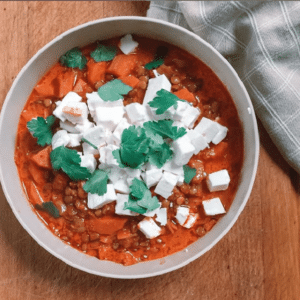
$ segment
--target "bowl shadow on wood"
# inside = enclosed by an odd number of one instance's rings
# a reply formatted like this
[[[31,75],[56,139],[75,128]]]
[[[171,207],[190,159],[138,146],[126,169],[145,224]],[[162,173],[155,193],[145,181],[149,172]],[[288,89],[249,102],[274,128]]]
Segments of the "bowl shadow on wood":
[[[283,171],[290,179],[293,187],[297,194],[300,194],[300,176],[285,160],[273,142],[265,129],[262,124],[260,120],[258,120],[258,127],[260,135],[260,141],[261,145],[269,155],[275,164],[280,167]]]

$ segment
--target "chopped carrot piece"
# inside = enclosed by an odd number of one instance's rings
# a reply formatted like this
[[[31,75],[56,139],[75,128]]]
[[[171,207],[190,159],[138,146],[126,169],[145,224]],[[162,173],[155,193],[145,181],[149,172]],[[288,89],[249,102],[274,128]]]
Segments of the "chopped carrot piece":
[[[134,235],[128,230],[119,230],[117,233],[117,239],[121,240],[122,239],[126,239],[131,237]]]
[[[77,80],[75,85],[73,89],[73,92],[75,92],[81,96],[82,97],[87,93],[91,93],[93,90],[88,83],[83,80],[81,78]]]
[[[195,101],[195,97],[194,97],[193,93],[191,93],[188,89],[184,88],[174,93],[177,97],[183,100],[185,100],[191,102]]]
[[[119,78],[121,81],[127,85],[128,85],[134,88],[138,85],[139,81],[139,79],[132,75],[128,75],[130,76],[123,77],[123,76]]]
[[[100,234],[112,235],[113,234],[119,230],[123,228],[127,220],[127,218],[123,218],[114,216],[105,216],[99,219],[95,219],[87,220],[86,222],[87,228],[91,231],[96,232]]]
[[[41,186],[45,184],[46,182],[44,175],[44,172],[35,164],[31,162],[28,165],[28,170],[33,179],[36,184]]]
[[[120,54],[115,57],[107,70],[107,72],[114,75],[118,77],[125,77],[129,75],[133,70],[136,66],[136,55],[132,54],[127,55],[123,54]]]
[[[56,96],[60,98],[62,98],[68,93],[73,90],[73,86],[75,78],[75,72],[74,74],[73,70],[67,70],[66,72],[58,74],[57,79],[56,77],[53,81],[57,89],[55,95]]]
[[[52,168],[50,157],[50,153],[52,149],[51,146],[48,146],[46,147],[38,152],[39,153],[34,154],[31,156],[31,160],[38,166],[43,168],[50,169]]]
[[[30,197],[30,202],[34,205],[38,204],[42,204],[43,200],[41,197],[37,187],[34,183],[35,182],[30,181],[28,184],[30,185],[28,187],[26,184],[27,193]]]
[[[96,62],[92,59],[88,61],[87,66],[87,78],[91,85],[92,83],[93,85],[100,81],[105,79],[105,74],[107,67],[107,62]]]

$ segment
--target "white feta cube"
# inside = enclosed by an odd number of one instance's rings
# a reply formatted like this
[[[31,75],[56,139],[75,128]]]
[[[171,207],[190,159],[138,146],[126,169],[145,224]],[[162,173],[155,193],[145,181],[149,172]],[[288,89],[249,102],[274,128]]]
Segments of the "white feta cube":
[[[216,136],[219,131],[219,126],[218,128],[217,122],[215,122],[207,118],[203,117],[199,123],[194,129],[196,131],[203,135],[205,138],[207,143],[210,143],[215,136]]]
[[[189,130],[187,133],[187,137],[188,137],[195,148],[194,154],[198,154],[200,151],[204,150],[204,149],[209,147],[208,142],[207,144],[206,140],[203,135],[202,135],[197,131],[193,130]]]
[[[125,129],[129,128],[131,126],[126,119],[127,118],[122,118],[121,120],[114,131],[112,135],[112,138],[114,142],[116,145],[120,145],[121,139],[122,134],[124,130]]]
[[[114,165],[108,165],[105,163],[101,163],[98,168],[104,170],[108,173],[109,180],[114,184],[120,179],[122,178],[126,179],[127,177],[127,175],[125,171],[118,166]]]
[[[172,158],[172,159],[168,161],[163,165],[161,169],[168,172],[172,173],[179,176],[184,176],[184,173],[183,166],[178,166],[175,162],[174,158]]]
[[[83,153],[84,155],[91,154],[95,155],[99,154],[99,150],[94,148],[95,147],[90,146],[89,144],[84,142],[83,144],[82,142]]]
[[[156,214],[156,221],[160,223],[162,225],[160,226],[165,226],[167,223],[167,208],[160,208]]]
[[[60,129],[61,127],[64,131],[65,130],[70,133],[79,133],[80,131],[74,127],[76,126],[70,122],[66,120],[65,122],[60,121]]]
[[[147,212],[142,215],[149,217],[154,217],[159,211],[161,206],[161,202],[159,207],[155,209],[150,211],[148,209]]]
[[[106,132],[105,128],[101,125],[98,125],[96,126],[86,130],[83,134],[83,138],[85,139],[97,147],[101,147],[107,144],[106,143],[105,141],[106,139]]]
[[[191,105],[186,101],[178,101],[177,104],[177,108],[178,109],[174,110],[174,114],[172,118],[175,122],[176,121],[182,122],[184,117],[185,113],[187,110]]]
[[[114,188],[112,184],[107,184],[107,191],[104,195],[100,196],[98,194],[94,194],[88,193],[88,208],[93,209],[98,209],[109,203],[113,202],[113,201],[117,200],[117,197]]]
[[[97,125],[101,125],[111,131],[114,131],[118,124],[119,124],[123,117],[125,112],[124,107],[118,106],[116,107],[100,107],[96,108],[95,120],[96,120]]]
[[[209,174],[207,178],[207,185],[210,192],[220,191],[225,190],[228,188],[230,181],[230,177],[227,170],[225,169]]]
[[[99,161],[108,165],[112,165],[119,166],[119,165],[112,152],[117,149],[118,149],[118,147],[114,145],[110,144],[108,146],[102,147],[100,149],[100,157]]]
[[[212,140],[213,143],[216,144],[220,143],[226,136],[228,131],[228,128],[224,126],[223,126],[216,122],[217,125],[219,130],[218,132]]]
[[[216,197],[218,198],[214,198],[207,200],[202,201],[203,206],[205,214],[208,216],[219,215],[217,214],[222,214],[226,213],[226,212],[220,198]]]
[[[97,162],[93,154],[88,154],[84,155],[80,155],[81,157],[81,161],[80,165],[81,167],[85,167],[92,173],[94,172],[96,168]]]
[[[143,178],[148,188],[149,188],[157,184],[158,183],[162,176],[162,169],[151,169],[153,170],[146,171],[144,174]]]
[[[77,93],[73,92],[69,92],[62,100],[63,101],[57,101],[55,110],[53,111],[53,115],[55,116],[63,122],[67,121],[66,120],[66,117],[62,110],[69,102],[80,102],[82,98]]]
[[[129,194],[130,192],[129,186],[127,180],[124,178],[120,178],[119,180],[114,183],[114,187],[116,191],[120,193]]]
[[[142,221],[138,223],[138,227],[141,232],[149,239],[155,238],[161,234],[161,228],[156,224],[152,218],[148,217],[147,217],[142,220]]]
[[[188,216],[187,220],[186,221],[182,226],[186,228],[191,228],[195,223],[199,216],[197,213],[190,213]]]
[[[200,114],[201,113],[199,108],[194,106],[188,105],[187,109],[184,112],[183,117],[181,121],[185,124],[185,126],[189,128],[193,128],[196,121]]]
[[[138,42],[134,41],[131,34],[128,34],[126,35],[120,39],[120,42],[119,47],[124,54],[128,54],[134,51],[134,49],[138,46]]]
[[[69,143],[66,145],[69,147],[75,147],[79,146],[81,141],[82,135],[83,134],[69,133],[68,135],[70,139]]]
[[[66,117],[64,118],[74,124],[83,124],[85,120],[87,120],[88,113],[88,109],[86,103],[82,102],[78,102],[72,101],[74,102],[68,102],[62,109],[63,116]]]
[[[176,165],[181,166],[182,166],[188,163],[190,159],[193,155],[195,151],[195,148],[186,134],[185,135],[179,138],[171,144],[174,150],[174,161]]]
[[[178,206],[177,209],[176,215],[175,217],[180,225],[183,226],[184,224],[188,218],[189,214],[189,209],[188,207]]]
[[[123,215],[134,216],[140,215],[138,213],[131,211],[128,209],[124,209],[124,204],[128,202],[129,195],[127,194],[117,194],[117,199],[115,209],[115,213],[119,215]]]
[[[170,92],[171,90],[171,84],[167,77],[164,74],[157,77],[149,79],[148,84],[148,85],[143,101],[143,105],[149,104],[147,103],[151,101],[156,97],[156,94],[159,90],[164,89]]]
[[[127,173],[128,177],[132,177],[132,178],[136,177],[136,178],[140,179],[141,174],[141,170],[139,169],[124,168],[125,172]]]
[[[178,177],[178,176],[169,172],[165,171],[164,172],[162,178],[161,178],[156,187],[154,191],[156,193],[162,196],[166,199],[171,195],[173,190],[177,183]]]
[[[125,107],[126,112],[131,123],[136,124],[143,122],[149,121],[150,119],[147,110],[145,106],[140,104],[141,103],[132,103],[126,106]]]
[[[83,133],[89,129],[94,127],[95,125],[94,123],[89,121],[90,120],[86,120],[82,123],[84,124],[77,124],[76,123],[75,128],[79,133]]]
[[[53,135],[52,140],[52,150],[53,150],[58,147],[63,146],[68,146],[66,145],[70,142],[70,138],[66,130],[59,130]]]

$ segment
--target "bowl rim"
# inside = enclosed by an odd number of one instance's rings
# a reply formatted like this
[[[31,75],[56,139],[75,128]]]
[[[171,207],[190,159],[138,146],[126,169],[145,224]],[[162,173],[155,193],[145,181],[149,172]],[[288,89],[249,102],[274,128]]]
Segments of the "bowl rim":
[[[22,68],[16,77],[5,99],[1,110],[0,119],[0,139],[1,137],[1,128],[2,128],[5,111],[12,93],[19,81],[19,80],[31,64],[35,61],[38,56],[51,46],[72,33],[93,25],[107,22],[128,20],[133,21],[138,21],[161,24],[178,30],[185,34],[189,35],[203,44],[211,51],[221,59],[230,70],[242,90],[246,96],[248,105],[251,110],[251,115],[255,137],[254,138],[256,142],[254,152],[253,169],[249,183],[249,186],[242,202],[234,216],[220,235],[201,251],[183,262],[163,270],[164,271],[156,271],[149,274],[141,274],[136,276],[128,275],[115,275],[93,271],[86,268],[69,260],[40,241],[22,218],[14,205],[14,202],[11,198],[8,192],[5,184],[4,173],[0,160],[0,180],[4,194],[15,216],[21,225],[38,244],[54,256],[69,265],[73,267],[91,274],[111,278],[129,279],[146,278],[165,274],[178,269],[188,264],[201,256],[217,244],[228,232],[233,226],[246,205],[253,187],[258,166],[259,156],[259,137],[257,123],[253,106],[248,93],[244,85],[234,69],[224,57],[212,46],[210,44],[194,33],[178,25],[165,21],[147,17],[131,16],[118,16],[99,19],[87,22],[71,28],[57,36],[38,50]],[[148,262],[143,262],[144,264]]]

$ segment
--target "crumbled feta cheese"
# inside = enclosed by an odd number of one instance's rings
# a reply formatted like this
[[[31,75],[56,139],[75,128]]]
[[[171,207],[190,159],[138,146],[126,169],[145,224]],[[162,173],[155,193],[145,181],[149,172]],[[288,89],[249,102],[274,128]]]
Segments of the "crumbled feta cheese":
[[[98,194],[94,194],[88,193],[88,208],[93,209],[98,209],[105,205],[114,201],[118,199],[117,198],[114,188],[112,184],[107,184],[107,191],[104,195],[100,196]]]
[[[183,227],[187,228],[191,228],[195,223],[199,216],[197,213],[190,213],[188,216],[187,220],[186,221],[183,225]]]
[[[77,124],[76,123],[75,128],[78,132],[83,133],[87,130],[94,127],[96,125],[88,120],[86,120],[82,123],[84,124]]]
[[[121,120],[114,131],[112,135],[112,138],[114,142],[116,145],[120,145],[121,139],[122,134],[124,130],[125,129],[129,128],[131,126],[126,119],[127,118],[122,118]]]
[[[115,209],[115,213],[119,215],[137,216],[139,214],[128,209],[124,209],[124,204],[128,202],[128,199],[129,195],[127,194],[117,194],[117,199]]]
[[[105,129],[102,125],[98,125],[96,126],[86,130],[83,134],[83,138],[85,139],[97,147],[101,147],[105,145],[106,135],[107,134]]]
[[[69,92],[62,100],[63,101],[58,101],[54,104],[56,104],[56,107],[54,111],[53,110],[53,115],[55,116],[63,122],[66,121],[66,117],[62,110],[68,103],[73,102],[80,102],[82,98],[77,93],[73,92]]]
[[[146,106],[142,105],[139,103],[132,103],[126,106],[125,107],[126,112],[131,123],[135,124],[148,121],[150,120],[148,113],[146,109]]]
[[[120,193],[129,194],[130,192],[129,186],[127,180],[123,178],[120,178],[119,180],[114,183],[114,187],[116,191]]]
[[[135,177],[139,179],[141,175],[141,171],[142,170],[138,169],[124,168],[125,172],[127,173],[128,177],[133,177],[133,178]]]
[[[65,122],[60,121],[60,128],[69,132],[70,133],[78,133],[81,132],[77,129],[76,129],[75,125],[70,122],[66,120]]]
[[[188,137],[186,136],[188,135],[184,135],[172,143],[172,144],[174,151],[174,161],[176,165],[181,166],[187,164],[194,153],[195,152],[195,148]]]
[[[156,187],[154,191],[156,193],[162,196],[166,199],[171,195],[173,190],[177,183],[178,176],[166,171],[164,171],[162,178],[161,178]]]
[[[96,108],[95,119],[97,125],[101,125],[106,128],[112,131],[114,131],[118,124],[119,124],[123,117],[125,112],[124,107],[120,106],[116,106],[118,107],[100,107]]]
[[[165,226],[167,223],[167,208],[160,208],[156,214],[156,221],[160,223],[162,225],[160,226]]]
[[[151,169],[153,170],[146,171],[142,176],[148,188],[149,188],[157,184],[161,178],[162,176],[162,169]]]
[[[183,226],[183,225],[186,221],[189,215],[189,208],[181,206],[178,206],[177,208],[177,212],[175,217],[180,225]]]
[[[228,131],[228,128],[224,126],[223,126],[216,122],[217,126],[218,126],[219,130],[218,132],[212,140],[213,143],[216,144],[220,143],[226,136]]]
[[[94,148],[95,147],[90,146],[89,144],[84,142],[83,144],[82,142],[83,154],[85,155],[89,154],[93,154],[94,155],[99,154],[99,150]]]
[[[70,139],[69,143],[66,145],[69,147],[75,147],[79,146],[81,141],[82,135],[82,134],[69,133],[68,135]]]
[[[207,184],[210,191],[211,192],[226,190],[228,188],[230,181],[230,177],[227,170],[225,169],[223,170],[222,170],[209,174],[207,178]]]
[[[82,167],[86,167],[92,174],[95,171],[97,163],[95,158],[93,154],[88,154],[84,155],[80,155],[81,157],[81,161],[80,166]]]
[[[124,54],[128,54],[132,52],[138,46],[138,42],[134,41],[131,34],[128,34],[126,35],[120,39],[120,42],[119,47]]]
[[[202,201],[203,206],[205,214],[208,216],[209,216],[221,214],[227,213],[226,212],[220,198],[213,198],[211,199]]]
[[[151,211],[147,210],[147,212],[142,215],[149,217],[153,217],[159,212],[161,205],[161,204],[160,202],[160,206],[157,208]]]
[[[219,126],[218,128],[217,122],[215,122],[207,118],[203,117],[199,123],[194,129],[196,131],[203,135],[205,138],[207,143],[210,143],[215,136],[216,136],[219,131]]]
[[[52,140],[52,150],[53,150],[58,147],[63,146],[68,146],[66,145],[70,142],[70,138],[66,130],[59,130],[53,135]]]
[[[196,121],[200,114],[200,109],[197,107],[193,107],[195,106],[188,105],[187,109],[184,112],[182,121],[185,125],[185,126],[189,128],[193,128],[194,126],[195,121]]]
[[[174,158],[172,158],[172,159],[168,161],[163,165],[161,169],[165,171],[167,171],[176,175],[180,176],[184,176],[184,171],[182,165],[180,166],[176,165]]]
[[[149,104],[147,103],[151,101],[156,97],[156,94],[159,90],[164,89],[170,92],[171,90],[171,84],[166,76],[164,74],[157,77],[149,79],[148,84],[148,85],[143,101],[143,105]]]
[[[82,102],[69,101],[66,105],[60,104],[63,105],[62,110],[62,116],[67,120],[74,124],[83,124],[85,120],[87,120],[88,113],[88,109],[86,103]]]
[[[117,149],[118,149],[118,147],[114,145],[110,144],[108,146],[102,147],[100,149],[100,157],[99,161],[108,165],[114,165],[118,166],[118,163],[114,156],[112,152]]]
[[[173,114],[172,118],[174,121],[178,121],[182,122],[186,111],[191,105],[186,101],[178,101],[177,104],[177,108],[178,109],[174,110],[174,114]]]
[[[108,165],[104,163],[101,163],[98,168],[104,170],[108,173],[109,180],[114,184],[121,178],[127,178],[127,175],[125,171],[118,166],[114,165]]]
[[[138,227],[141,232],[148,238],[151,239],[156,237],[160,235],[161,233],[161,228],[156,224],[152,218],[148,217],[147,217],[142,220],[142,221],[138,223]]]
[[[206,140],[203,135],[202,135],[197,131],[193,130],[189,130],[187,133],[187,137],[188,137],[195,148],[194,154],[198,154],[198,153],[206,148],[210,147],[209,146],[206,141]]]

